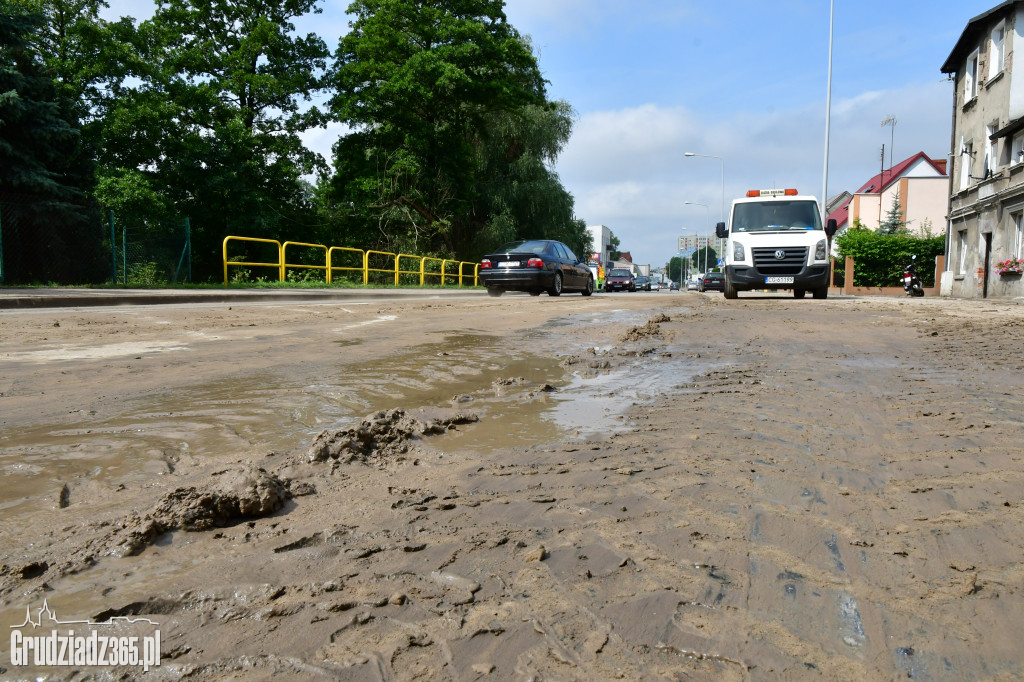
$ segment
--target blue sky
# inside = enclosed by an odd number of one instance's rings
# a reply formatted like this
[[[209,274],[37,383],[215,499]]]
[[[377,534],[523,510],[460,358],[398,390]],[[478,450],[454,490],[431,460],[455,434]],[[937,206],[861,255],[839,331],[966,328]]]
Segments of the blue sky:
[[[661,266],[674,254],[678,234],[707,234],[722,213],[724,164],[725,204],[752,187],[793,187],[822,198],[830,0],[506,0],[506,15],[519,32],[531,38],[552,99],[568,100],[578,114],[573,136],[555,165],[564,185],[575,196],[577,218],[609,226],[636,263]],[[940,69],[969,19],[999,4],[999,0],[836,0],[828,194],[854,190],[879,171],[881,146],[895,163],[922,150],[937,160],[949,154],[953,88]],[[300,32],[318,32],[333,49],[348,27],[347,0],[324,0],[322,14],[296,23]],[[150,16],[153,6],[144,0],[110,0],[111,15]],[[336,127],[307,134],[308,146],[326,155],[344,128]],[[898,119],[894,128],[880,124],[890,114]],[[720,158],[683,157],[686,151]]]

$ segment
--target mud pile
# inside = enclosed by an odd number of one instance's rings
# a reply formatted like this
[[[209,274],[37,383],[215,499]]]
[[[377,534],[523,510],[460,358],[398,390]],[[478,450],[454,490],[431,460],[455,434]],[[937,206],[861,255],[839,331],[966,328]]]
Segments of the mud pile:
[[[147,513],[140,519],[131,519],[126,523],[127,533],[114,550],[115,554],[126,556],[138,554],[162,534],[173,530],[202,531],[224,526],[239,520],[266,516],[278,510],[290,496],[286,483],[258,466],[250,465],[239,470],[219,472],[213,485],[202,487],[180,487],[167,494]]]
[[[344,464],[359,462],[383,466],[386,462],[402,459],[422,436],[440,434],[459,425],[478,421],[477,416],[449,410],[434,410],[420,409],[407,411],[400,407],[373,413],[362,420],[357,427],[333,432],[323,431],[315,438],[307,453],[307,461],[312,462],[324,462],[332,459]]]

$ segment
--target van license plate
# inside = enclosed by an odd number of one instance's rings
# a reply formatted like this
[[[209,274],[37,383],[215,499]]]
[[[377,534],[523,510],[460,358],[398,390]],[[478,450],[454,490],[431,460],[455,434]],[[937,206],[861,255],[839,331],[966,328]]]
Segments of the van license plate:
[[[775,276],[777,277],[765,277],[765,284],[790,284],[794,283],[794,277],[790,276],[790,277]]]

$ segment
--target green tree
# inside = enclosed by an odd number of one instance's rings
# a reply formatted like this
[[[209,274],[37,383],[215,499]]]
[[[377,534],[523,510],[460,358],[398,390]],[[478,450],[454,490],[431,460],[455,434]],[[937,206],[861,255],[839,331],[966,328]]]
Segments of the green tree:
[[[716,265],[718,258],[715,248],[709,244],[706,249],[704,248],[696,249],[690,259],[695,272],[702,273],[710,272],[716,269]]]
[[[886,235],[908,234],[908,230],[900,204],[900,199],[898,191],[893,197],[891,206],[884,219],[880,224],[877,231],[879,234]]]
[[[559,102],[550,105],[528,105],[515,112],[497,112],[488,126],[490,134],[478,142],[478,164],[476,198],[470,216],[483,216],[487,220],[475,228],[477,246],[473,257],[489,252],[497,245],[516,238],[548,238],[563,241],[580,257],[592,252],[591,239],[584,222],[573,217],[574,201],[550,166],[569,139],[572,127],[572,109],[567,103]]]
[[[673,256],[667,265],[667,271],[670,280],[681,283],[686,274],[683,270],[685,263],[684,259],[678,256]]]
[[[350,205],[353,222],[363,221],[363,232],[377,231],[393,241],[415,243],[421,252],[440,251],[463,256],[481,243],[476,232],[488,221],[473,214],[481,204],[480,189],[501,174],[486,176],[499,170],[487,151],[496,147],[495,136],[514,143],[514,131],[538,130],[522,120],[525,106],[548,107],[544,94],[544,83],[529,45],[506,20],[503,0],[357,0],[350,5],[351,31],[341,39],[331,80],[336,92],[330,103],[336,117],[354,127],[355,133],[337,144],[333,200],[336,206]],[[488,225],[494,237],[514,230],[523,205],[506,193],[494,208],[498,217]],[[522,158],[527,146],[520,150],[511,145],[509,163]],[[539,143],[532,152],[543,159],[546,147]],[[515,170],[528,175],[535,167]]]
[[[83,152],[81,129],[74,102],[57,85],[47,70],[38,37],[46,32],[47,16],[31,3],[0,0],[0,204],[4,204],[5,281],[10,282],[50,281],[72,283],[94,281],[101,277],[98,270],[101,246],[98,215],[90,200],[92,185],[92,159]]]
[[[327,171],[322,159],[302,145],[299,134],[326,121],[324,114],[308,103],[322,88],[330,50],[317,35],[296,36],[292,19],[319,10],[316,0],[167,0],[159,4],[156,13],[129,36],[132,50],[120,60],[132,78],[116,85],[117,97],[107,101],[103,115],[102,197],[107,205],[129,199],[134,207],[144,203],[147,197],[163,197],[149,208],[191,218],[195,264],[201,278],[218,276],[221,242],[228,235],[261,236],[306,241],[316,229],[311,206],[312,191],[302,176]]]

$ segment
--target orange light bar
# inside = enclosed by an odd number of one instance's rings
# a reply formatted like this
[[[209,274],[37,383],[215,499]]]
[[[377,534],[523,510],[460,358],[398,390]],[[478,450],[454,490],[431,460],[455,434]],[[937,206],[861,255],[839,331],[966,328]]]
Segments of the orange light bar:
[[[779,189],[764,189],[762,190],[749,190],[746,194],[747,197],[759,197],[764,196],[768,197],[781,196],[794,196],[798,195],[798,191],[795,189],[787,189],[783,190]]]

